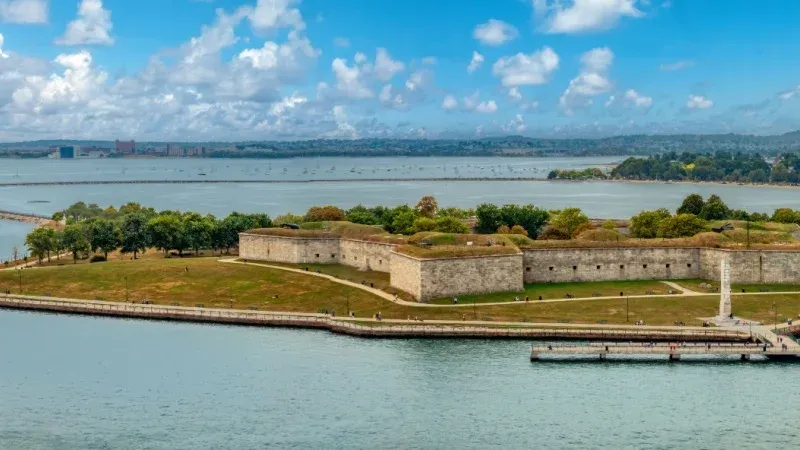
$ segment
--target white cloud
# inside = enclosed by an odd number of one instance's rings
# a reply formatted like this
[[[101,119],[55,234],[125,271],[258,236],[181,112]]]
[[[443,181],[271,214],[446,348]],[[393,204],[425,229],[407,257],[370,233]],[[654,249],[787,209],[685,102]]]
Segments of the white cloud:
[[[385,48],[379,48],[378,47],[373,71],[376,78],[382,81],[388,81],[396,74],[406,69],[404,63],[392,59],[388,52]]]
[[[0,0],[0,16],[5,23],[34,24],[47,23],[48,19],[48,0]]]
[[[682,60],[672,63],[667,63],[663,64],[659,67],[661,71],[676,71],[692,67],[695,64],[694,61],[688,60]]]
[[[781,100],[788,100],[796,96],[800,95],[800,85],[799,85],[794,88],[780,93],[778,96]]]
[[[254,69],[267,70],[280,70],[284,73],[296,73],[301,71],[307,61],[314,59],[319,55],[319,51],[313,48],[310,42],[307,38],[299,36],[295,31],[289,32],[289,39],[284,43],[280,44],[270,41],[265,42],[261,48],[255,49],[246,49],[241,52],[238,57],[240,60],[248,62]]]
[[[482,66],[485,57],[476,51],[473,51],[472,58],[467,68],[467,73],[472,73]]]
[[[508,93],[508,97],[513,101],[518,101],[522,99],[522,95],[518,87],[513,87],[509,89]]]
[[[408,91],[416,91],[424,82],[425,72],[421,71],[417,71],[412,73],[408,80],[406,81],[405,85]]]
[[[436,65],[437,63],[437,58],[435,57],[430,56],[422,58],[422,64],[430,66],[431,65]]]
[[[475,111],[481,113],[495,113],[498,108],[496,102],[493,100],[489,100],[491,101],[485,102],[485,101],[480,103],[475,107]]]
[[[77,18],[69,23],[64,35],[56,39],[55,43],[59,45],[112,45],[115,39],[109,35],[113,26],[111,20],[111,12],[103,7],[102,0],[81,0],[78,10]]]
[[[611,95],[605,103],[604,105],[607,109],[608,108],[614,105],[616,99],[614,95]]]
[[[290,27],[296,30],[301,30],[305,29],[306,25],[299,10],[290,6],[295,3],[294,0],[258,0],[257,4],[250,12],[248,16],[253,28],[260,31],[264,31]]]
[[[347,97],[359,99],[370,98],[374,96],[373,92],[366,86],[361,69],[357,66],[349,67],[346,59],[337,58],[332,61],[332,69],[336,77],[337,83],[336,87],[338,91]]]
[[[526,85],[540,85],[548,82],[551,74],[559,67],[559,56],[549,47],[544,47],[539,51],[529,54],[517,53],[517,55],[500,58],[493,66],[493,71],[494,75],[501,79],[503,85],[507,87]]]
[[[282,116],[285,111],[293,109],[307,102],[308,100],[307,98],[296,93],[295,93],[288,97],[284,97],[281,101],[273,103],[270,109],[269,114],[273,116]]]
[[[350,46],[350,40],[344,37],[335,37],[333,41],[333,44],[337,47],[346,48]]]
[[[520,114],[516,114],[514,118],[510,120],[508,124],[502,125],[502,130],[507,133],[512,132],[521,133],[525,131],[526,127],[524,120],[524,117]]]
[[[357,52],[354,57],[356,64],[360,64],[366,62],[368,58],[367,57],[364,53],[360,52]]]
[[[708,109],[714,106],[713,101],[703,96],[697,95],[689,95],[686,105],[687,109]]]
[[[645,96],[632,89],[630,89],[625,92],[624,96],[625,100],[631,103],[635,107],[648,108],[652,106],[653,101],[652,97]]]
[[[453,95],[446,95],[441,105],[443,109],[447,110],[451,110],[455,109],[458,105],[458,103],[456,99]]]
[[[0,35],[0,58],[5,59],[9,57],[9,55],[3,52],[3,48],[2,48],[4,44],[4,37],[1,32]]]
[[[613,52],[606,47],[592,49],[581,56],[581,70],[577,77],[571,80],[568,87],[559,99],[559,105],[567,114],[571,114],[574,109],[588,106],[592,104],[592,97],[609,91],[612,86],[607,73],[613,61]]]
[[[402,95],[403,94],[398,93],[393,95],[392,91],[392,87],[389,83],[382,88],[378,98],[381,104],[388,107],[396,109],[402,109],[406,107],[406,103]]]
[[[637,0],[573,0],[569,2],[558,0],[533,0],[533,5],[538,17],[543,20],[542,31],[549,33],[580,33],[602,31],[613,28],[623,17],[637,18],[644,17],[644,13],[636,7]]]
[[[493,46],[499,46],[516,38],[519,34],[516,28],[505,22],[495,19],[491,19],[483,24],[477,25],[473,31],[473,37],[483,44]]]
[[[519,105],[519,109],[523,111],[536,110],[538,109],[540,105],[539,101],[531,101],[533,102],[526,103],[522,103]]]

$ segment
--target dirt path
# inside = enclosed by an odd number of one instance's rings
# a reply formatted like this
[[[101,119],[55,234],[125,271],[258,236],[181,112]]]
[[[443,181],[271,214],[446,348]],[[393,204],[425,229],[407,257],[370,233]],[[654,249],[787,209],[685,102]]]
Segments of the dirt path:
[[[661,283],[671,287],[677,290],[682,291],[684,296],[697,295],[708,295],[691,290],[671,281],[660,281]]]

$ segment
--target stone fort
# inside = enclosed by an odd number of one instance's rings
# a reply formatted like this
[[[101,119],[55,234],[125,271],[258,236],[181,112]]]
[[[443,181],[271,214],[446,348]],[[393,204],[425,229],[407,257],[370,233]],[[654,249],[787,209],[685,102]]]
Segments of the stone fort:
[[[661,280],[699,278],[719,281],[721,261],[726,255],[730,262],[731,283],[800,283],[800,252],[789,250],[748,250],[695,247],[514,248],[503,254],[475,256],[431,257],[414,256],[402,251],[403,245],[334,235],[291,235],[274,235],[246,232],[240,234],[240,255],[241,259],[298,264],[338,264],[390,274],[391,286],[410,294],[419,301],[470,294],[522,291],[525,283],[610,281],[617,280]]]

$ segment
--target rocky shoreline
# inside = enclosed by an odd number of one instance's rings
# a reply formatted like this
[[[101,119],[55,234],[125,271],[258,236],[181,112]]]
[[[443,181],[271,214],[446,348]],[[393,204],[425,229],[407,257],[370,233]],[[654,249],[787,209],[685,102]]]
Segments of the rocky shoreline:
[[[0,220],[7,220],[21,222],[30,224],[38,226],[42,226],[50,224],[52,222],[51,218],[44,216],[32,214],[20,213],[0,210]]]

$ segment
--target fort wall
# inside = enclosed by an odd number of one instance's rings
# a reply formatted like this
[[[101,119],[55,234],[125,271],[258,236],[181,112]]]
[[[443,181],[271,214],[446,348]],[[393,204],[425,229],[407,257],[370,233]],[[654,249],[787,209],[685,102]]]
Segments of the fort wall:
[[[387,243],[356,240],[342,238],[339,242],[339,262],[344,265],[355,267],[364,270],[368,270],[389,273],[391,265],[391,253],[395,245]]]
[[[326,263],[339,263],[339,237],[315,237],[311,238],[303,237],[292,237],[257,235],[242,233],[240,237],[239,256],[244,259],[258,260],[297,264]]]
[[[421,260],[420,276],[421,280],[420,294],[416,299],[423,301],[439,298],[462,295],[501,292],[522,291],[524,287],[522,271],[523,255],[521,253],[508,255],[464,257],[456,258]]]

